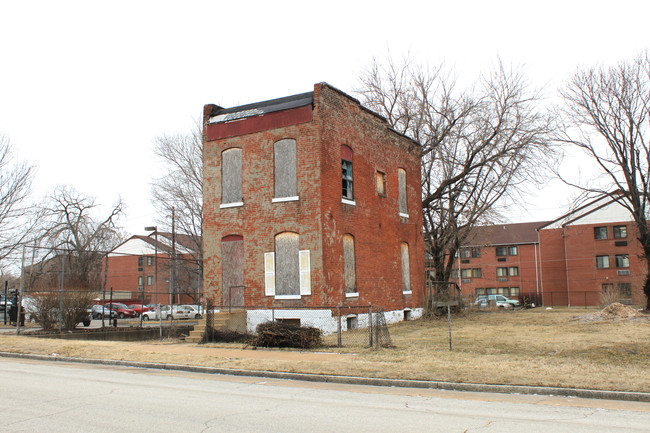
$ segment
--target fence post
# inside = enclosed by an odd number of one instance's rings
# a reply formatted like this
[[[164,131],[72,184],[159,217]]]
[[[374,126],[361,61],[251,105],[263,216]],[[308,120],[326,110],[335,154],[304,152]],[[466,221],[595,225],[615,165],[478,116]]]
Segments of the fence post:
[[[338,306],[337,307],[337,338],[338,348],[342,347],[342,336],[341,315],[341,309],[340,305]]]
[[[373,319],[372,306],[370,303],[369,308],[369,346],[373,348]]]
[[[273,306],[272,309],[272,323],[275,323],[274,308]]]

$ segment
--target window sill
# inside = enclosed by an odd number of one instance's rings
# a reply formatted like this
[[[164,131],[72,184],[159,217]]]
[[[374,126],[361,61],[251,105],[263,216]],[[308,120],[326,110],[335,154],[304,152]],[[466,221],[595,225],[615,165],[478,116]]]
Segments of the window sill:
[[[284,300],[300,300],[302,296],[298,295],[274,295],[275,299]]]
[[[400,211],[399,215],[401,218],[405,218],[407,219],[409,218],[409,214],[401,213]]]
[[[403,293],[402,291],[403,295],[412,295],[412,291],[403,291]]]
[[[277,203],[295,201],[299,201],[299,196],[293,196],[289,197],[284,197],[272,198],[272,203]]]
[[[359,296],[358,292],[354,292],[356,293],[347,293],[345,294],[346,298],[358,298]]]
[[[227,208],[240,207],[241,207],[245,204],[242,202],[236,202],[232,203],[225,203],[220,205],[221,210],[222,209]]]
[[[351,200],[343,198],[342,197],[341,202],[344,204],[355,206],[356,206],[356,202],[353,200]]]

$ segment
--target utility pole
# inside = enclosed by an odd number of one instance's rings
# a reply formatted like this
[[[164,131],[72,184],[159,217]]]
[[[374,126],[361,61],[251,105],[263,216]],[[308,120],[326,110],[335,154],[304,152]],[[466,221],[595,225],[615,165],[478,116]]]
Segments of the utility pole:
[[[170,326],[173,326],[173,309],[174,303],[175,281],[175,268],[176,258],[175,243],[176,239],[175,232],[175,207],[172,207],[172,248],[171,252],[170,287],[170,313],[171,317],[170,322]]]

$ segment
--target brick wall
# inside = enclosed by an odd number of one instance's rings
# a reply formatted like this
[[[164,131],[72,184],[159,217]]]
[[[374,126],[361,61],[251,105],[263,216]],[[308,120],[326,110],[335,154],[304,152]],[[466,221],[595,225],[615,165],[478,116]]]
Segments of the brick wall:
[[[221,238],[234,234],[243,236],[245,304],[257,306],[313,306],[366,303],[389,309],[421,306],[423,283],[423,247],[421,235],[422,220],[419,179],[420,165],[417,145],[387,128],[382,119],[364,109],[354,100],[329,86],[318,84],[314,89],[312,117],[305,116],[304,107],[274,113],[272,123],[265,115],[239,120],[237,128],[228,123],[206,125],[211,107],[207,106],[204,127],[204,291],[218,303],[222,302]],[[299,249],[311,251],[311,294],[296,300],[279,300],[264,294],[264,253],[274,251],[274,236],[284,230],[300,234]],[[286,138],[296,139],[297,145],[298,201],[272,203],[274,192],[273,143]],[[221,152],[232,147],[242,148],[243,206],[221,209]],[[346,298],[343,281],[343,255],[342,236],[347,233],[354,235],[358,298]],[[341,144],[349,146],[354,152],[353,162],[355,206],[341,203]],[[397,200],[397,167],[407,170],[409,218],[399,219]],[[409,243],[412,295],[402,295],[400,242]],[[376,195],[375,170],[386,172],[387,197]],[[251,131],[243,135],[228,136],[231,130]]]

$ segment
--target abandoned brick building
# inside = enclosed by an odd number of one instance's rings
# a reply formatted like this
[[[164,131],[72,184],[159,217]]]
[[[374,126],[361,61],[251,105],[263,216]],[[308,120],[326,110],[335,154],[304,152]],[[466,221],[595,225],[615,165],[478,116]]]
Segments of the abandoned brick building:
[[[203,130],[204,150],[204,294],[218,305],[246,306],[255,309],[282,309],[300,319],[299,308],[331,307],[339,305],[372,305],[390,312],[387,321],[415,317],[422,312],[424,275],[419,145],[389,127],[384,118],[361,106],[357,100],[324,83],[319,83],[311,92],[227,109],[214,105],[204,106]]]

